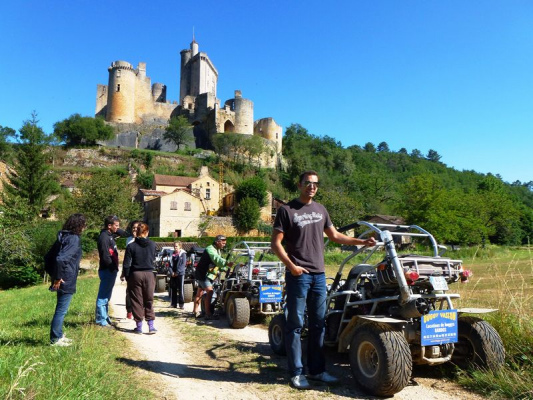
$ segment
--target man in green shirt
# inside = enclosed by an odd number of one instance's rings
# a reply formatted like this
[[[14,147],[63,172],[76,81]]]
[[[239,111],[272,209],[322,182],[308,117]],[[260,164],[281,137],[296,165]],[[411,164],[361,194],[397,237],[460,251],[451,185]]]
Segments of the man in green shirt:
[[[213,281],[216,277],[219,271],[224,271],[233,264],[228,262],[221,255],[221,251],[226,245],[226,237],[223,235],[218,235],[212,245],[207,246],[198,263],[195,273],[195,278],[198,284],[198,288],[194,303],[193,313],[196,317],[200,317],[203,315],[197,311],[202,297],[205,291],[204,301],[205,309],[205,319],[209,320],[218,318],[219,317],[212,314],[210,306],[213,293]]]

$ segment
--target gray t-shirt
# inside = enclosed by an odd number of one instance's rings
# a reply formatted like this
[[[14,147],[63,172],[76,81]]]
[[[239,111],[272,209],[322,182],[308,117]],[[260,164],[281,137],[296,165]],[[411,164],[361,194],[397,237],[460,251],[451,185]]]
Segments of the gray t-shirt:
[[[273,228],[284,233],[284,239],[287,253],[290,259],[297,265],[306,268],[309,272],[316,273],[324,272],[324,230],[333,225],[327,211],[323,205],[315,202],[308,204],[301,203],[298,199],[294,199],[279,209],[277,213]]]

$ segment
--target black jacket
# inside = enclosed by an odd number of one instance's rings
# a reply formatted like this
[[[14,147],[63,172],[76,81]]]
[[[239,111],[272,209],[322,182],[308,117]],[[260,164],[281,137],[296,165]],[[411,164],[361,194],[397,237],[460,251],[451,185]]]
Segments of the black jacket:
[[[154,263],[156,250],[156,246],[154,242],[146,238],[138,237],[135,241],[129,244],[126,249],[123,265],[123,274],[127,279],[133,271],[146,270],[154,271]]]
[[[58,234],[58,239],[61,243],[61,248],[56,258],[56,276],[52,277],[56,280],[62,279],[63,281],[60,286],[59,291],[63,293],[76,293],[76,285],[82,254],[81,241],[79,236],[69,231],[60,231]]]
[[[118,254],[118,250],[113,236],[127,236],[127,232],[123,230],[119,229],[115,235],[111,233],[106,229],[103,229],[100,234],[98,238],[97,242],[99,257],[99,269],[106,269],[112,271],[118,271],[119,263]]]

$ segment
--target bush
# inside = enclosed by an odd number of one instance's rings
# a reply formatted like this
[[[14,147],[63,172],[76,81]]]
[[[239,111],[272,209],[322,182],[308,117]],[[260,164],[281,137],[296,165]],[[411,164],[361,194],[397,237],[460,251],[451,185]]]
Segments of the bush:
[[[260,215],[260,210],[258,202],[255,198],[247,197],[242,200],[238,205],[235,210],[234,219],[235,217],[235,225],[240,232],[246,232],[257,227]]]
[[[239,204],[243,199],[247,198],[251,198],[255,199],[259,207],[264,207],[266,204],[266,191],[267,187],[265,181],[258,176],[245,180],[240,183],[236,189],[236,199]]]

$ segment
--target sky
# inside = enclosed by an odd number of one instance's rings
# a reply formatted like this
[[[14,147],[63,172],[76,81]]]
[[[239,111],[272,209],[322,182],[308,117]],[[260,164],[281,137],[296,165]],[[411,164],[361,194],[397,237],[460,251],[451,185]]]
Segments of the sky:
[[[387,143],[392,151],[419,149],[425,156],[430,149],[437,151],[443,163],[456,169],[498,174],[508,183],[533,181],[533,163],[530,158],[533,146],[533,1],[477,0],[301,1],[279,0],[194,1],[168,0],[114,2],[97,0],[46,1],[4,0],[0,5],[0,125],[18,130],[34,111],[44,132],[53,133],[53,124],[75,113],[94,117],[97,84],[108,84],[108,67],[116,60],[127,61],[135,67],[144,61],[151,81],[167,85],[167,100],[179,100],[179,77],[180,51],[189,48],[193,33],[201,51],[206,52],[219,72],[217,96],[223,104],[237,90],[254,102],[254,119],[273,117],[284,129],[294,122],[303,125],[312,135],[333,137],[344,146]]]

